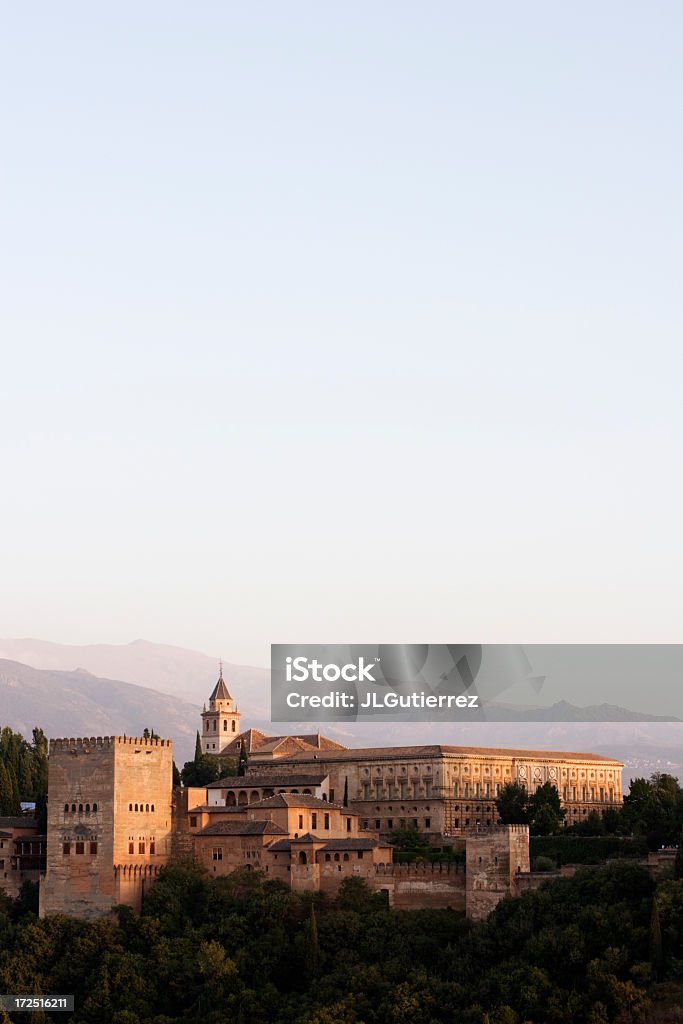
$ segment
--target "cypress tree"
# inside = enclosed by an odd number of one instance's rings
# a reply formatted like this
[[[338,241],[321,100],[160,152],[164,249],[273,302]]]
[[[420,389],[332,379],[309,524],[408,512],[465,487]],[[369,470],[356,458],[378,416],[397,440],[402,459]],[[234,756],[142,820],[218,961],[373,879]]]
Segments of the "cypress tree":
[[[240,777],[244,777],[247,773],[248,765],[248,757],[244,737],[242,737],[240,751],[238,774]]]
[[[194,758],[195,763],[200,760],[202,756],[202,750],[200,736],[197,730],[196,737],[195,751]]]

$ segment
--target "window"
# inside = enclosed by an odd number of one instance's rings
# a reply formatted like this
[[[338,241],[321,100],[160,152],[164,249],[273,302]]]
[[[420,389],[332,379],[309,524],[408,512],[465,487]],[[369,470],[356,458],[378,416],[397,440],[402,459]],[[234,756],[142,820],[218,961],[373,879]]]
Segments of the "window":
[[[232,722],[232,732],[236,732],[236,722],[234,719]]]
[[[140,841],[138,845],[138,853],[140,854],[144,854],[145,852],[145,843],[144,841]]]
[[[326,855],[325,853],[325,861],[327,862],[331,861],[331,856],[328,852]]]
[[[314,829],[318,828],[317,827],[317,814],[316,812],[312,812],[311,819],[311,827]]]
[[[358,850],[357,853],[357,858],[360,860],[364,859],[363,858],[363,852],[362,850]]]
[[[149,849],[150,856],[151,855],[155,855],[155,840],[150,840]]]
[[[389,818],[387,821],[387,826],[389,830],[393,829],[393,818]]]
[[[83,804],[79,804],[79,814],[82,814],[83,812]]]
[[[190,826],[192,827],[196,827],[197,825],[197,816],[195,815],[191,815],[190,818]]]
[[[134,807],[135,812],[138,812],[138,804],[136,803]]]
[[[134,844],[133,842],[129,842],[128,849],[129,855],[135,854],[134,853]]]
[[[146,803],[145,808],[146,813],[149,813],[150,807],[149,809],[149,804],[147,804]]]
[[[329,791],[329,800],[330,802],[334,802],[334,790],[332,787]]]
[[[329,830],[330,826],[330,818],[329,813],[325,813],[324,818],[324,828],[325,830]]]
[[[425,826],[426,828],[430,828],[431,826],[431,818],[427,817],[426,819],[425,817]]]
[[[227,724],[228,726],[227,720],[224,720],[223,725],[223,731],[227,731]]]
[[[67,804],[65,804],[64,808],[64,812],[66,815],[69,811],[69,805]]]
[[[299,825],[299,829],[302,829],[303,827],[303,815],[299,815],[298,817]]]
[[[216,720],[214,720],[213,723],[213,731],[216,731],[217,725]]]
[[[74,813],[76,812],[76,805],[74,802],[71,806],[71,812]]]
[[[155,809],[155,808],[154,804],[151,804],[151,812],[154,813]]]
[[[377,830],[379,830],[381,826],[381,820],[379,819],[375,819],[375,823],[374,823],[376,831]]]
[[[97,803],[94,803],[92,809],[94,814],[95,812],[96,814],[98,807]]]
[[[85,807],[85,812],[86,814],[90,814],[90,804],[86,804]]]
[[[349,860],[349,855],[348,853],[344,853],[343,856],[343,860],[346,862],[350,861]]]
[[[89,845],[89,851],[91,855],[96,855],[98,851],[98,843],[95,841],[91,841]]]
[[[75,853],[78,855],[84,855],[84,842],[75,842]]]
[[[223,851],[221,847],[214,847],[212,850],[212,859],[215,861],[219,861],[223,859]]]
[[[346,830],[347,832],[351,832],[351,818],[347,817],[346,822]]]
[[[71,850],[71,846],[70,842],[64,842],[63,845],[63,855],[70,855]]]

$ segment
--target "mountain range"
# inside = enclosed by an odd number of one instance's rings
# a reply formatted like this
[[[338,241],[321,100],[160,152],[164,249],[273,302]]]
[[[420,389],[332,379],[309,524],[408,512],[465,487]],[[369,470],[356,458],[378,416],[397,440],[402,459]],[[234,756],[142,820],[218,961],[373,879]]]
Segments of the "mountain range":
[[[30,737],[32,727],[39,724],[49,736],[139,734],[146,727],[173,739],[175,759],[180,766],[192,757],[200,710],[218,677],[218,659],[190,649],[138,640],[126,645],[69,646],[35,639],[0,639],[0,724],[6,724]],[[549,708],[528,707],[523,709],[502,704],[488,710],[489,720],[464,724],[397,721],[321,722],[320,730],[349,746],[437,743],[589,750],[626,760],[626,776],[660,770],[683,774],[683,722],[633,713],[612,705],[577,706],[561,700]],[[270,672],[265,668],[224,663],[222,672],[243,715],[242,723],[271,733],[296,732],[299,724],[270,722]],[[300,726],[308,733],[317,727],[310,722]]]

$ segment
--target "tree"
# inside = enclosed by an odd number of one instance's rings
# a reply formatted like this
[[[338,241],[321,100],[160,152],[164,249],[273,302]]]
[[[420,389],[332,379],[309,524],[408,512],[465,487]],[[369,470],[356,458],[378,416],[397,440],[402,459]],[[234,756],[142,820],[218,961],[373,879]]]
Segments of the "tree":
[[[172,773],[172,784],[174,788],[179,787],[182,781],[180,772],[174,759],[173,764]]]
[[[503,785],[496,801],[496,806],[499,818],[502,824],[529,824],[529,796],[525,787],[516,781]]]
[[[533,832],[540,835],[553,834],[559,830],[564,820],[566,811],[562,808],[558,789],[552,782],[546,782],[536,790],[529,800],[529,817]]]
[[[202,749],[200,735],[198,729],[196,733],[196,738],[195,751],[194,758],[195,762],[201,759],[203,754]]]
[[[241,740],[238,773],[240,777],[246,776],[248,768],[248,758],[244,736]]]
[[[652,907],[650,923],[649,938],[650,961],[655,979],[661,978],[664,964],[661,927],[656,893],[652,901]]]
[[[391,833],[391,842],[397,849],[397,854],[408,854],[416,857],[426,855],[429,849],[429,842],[427,838],[414,824],[402,826]]]

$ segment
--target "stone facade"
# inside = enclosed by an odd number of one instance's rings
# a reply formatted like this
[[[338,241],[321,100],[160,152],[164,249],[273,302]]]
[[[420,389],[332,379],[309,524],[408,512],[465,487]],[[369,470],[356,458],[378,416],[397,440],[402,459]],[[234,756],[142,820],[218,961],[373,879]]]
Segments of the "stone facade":
[[[12,898],[17,898],[24,881],[39,882],[41,872],[45,870],[46,848],[46,835],[39,835],[39,823],[37,819],[24,815],[0,817],[0,889]]]
[[[557,787],[569,824],[582,820],[592,811],[603,812],[608,808],[622,806],[621,774],[623,762],[593,754],[534,750],[460,747],[441,745],[425,745],[409,747],[386,747],[308,752],[280,758],[270,765],[260,763],[252,769],[262,776],[268,769],[281,775],[315,768],[328,774],[330,799],[339,798],[347,786],[350,806],[360,814],[362,826],[387,836],[398,827],[412,824],[438,841],[441,837],[464,835],[478,828],[494,826],[498,823],[495,801],[505,783],[519,782],[532,792],[548,781]]]
[[[525,825],[509,825],[492,828],[483,833],[469,835],[466,842],[466,905],[468,918],[475,921],[485,919],[502,898],[519,895],[518,880],[521,875],[530,871],[529,847],[529,827]]]
[[[95,737],[51,740],[49,749],[48,814],[48,843],[46,873],[40,888],[40,915],[63,913],[86,918],[101,916],[119,902],[138,909],[145,889],[154,879],[170,854],[172,823],[172,746],[169,740],[122,737]]]

